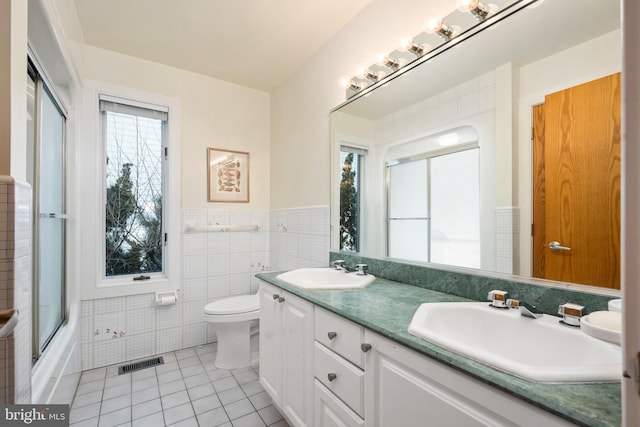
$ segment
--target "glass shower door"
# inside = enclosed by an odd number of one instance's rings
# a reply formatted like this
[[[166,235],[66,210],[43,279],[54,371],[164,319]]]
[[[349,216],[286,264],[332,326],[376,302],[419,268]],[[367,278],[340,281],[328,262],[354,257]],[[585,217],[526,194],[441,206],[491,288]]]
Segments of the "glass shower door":
[[[31,76],[30,84],[33,88],[34,100],[28,103],[29,115],[35,119],[32,123],[35,128],[31,134],[29,152],[32,159],[32,167],[29,174],[33,192],[34,210],[36,214],[34,232],[34,269],[33,354],[36,361],[65,319],[65,211],[65,117],[51,94],[37,76]]]
[[[429,261],[429,200],[428,163],[426,159],[411,161],[388,166],[388,234],[387,239],[388,243],[387,252],[389,257],[418,261]]]

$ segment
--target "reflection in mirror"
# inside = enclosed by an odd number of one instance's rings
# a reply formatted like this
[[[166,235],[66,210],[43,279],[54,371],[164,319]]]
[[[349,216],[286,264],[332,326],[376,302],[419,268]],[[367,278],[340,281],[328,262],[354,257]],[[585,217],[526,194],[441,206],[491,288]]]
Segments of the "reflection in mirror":
[[[395,145],[387,153],[386,170],[387,220],[387,253],[390,257],[415,261],[432,262],[474,268],[480,268],[479,185],[479,151],[477,131],[467,126],[448,130],[411,143]]]
[[[599,0],[545,0],[523,8],[374,90],[335,109],[331,115],[332,137],[332,190],[332,211],[332,224],[339,223],[345,160],[340,151],[356,151],[357,167],[351,164],[352,180],[358,188],[350,193],[352,230],[332,228],[332,250],[356,250],[367,256],[388,256],[416,261],[477,268],[488,271],[619,289],[620,84],[615,76],[621,68],[620,4]],[[569,143],[593,147],[604,166],[591,165],[589,170],[573,169],[588,160],[573,153],[555,160],[550,154],[564,152]],[[541,116],[561,114],[536,125],[541,140],[557,138],[556,145],[542,150],[543,163],[540,167],[540,141],[533,141],[534,111],[543,105],[546,110]],[[474,137],[455,146],[465,158],[455,158],[456,148],[439,146],[436,141],[460,129],[472,130]],[[540,183],[549,185],[553,173],[564,183],[567,173],[575,175],[576,181],[555,193]],[[542,217],[556,217],[570,226],[556,230],[537,222]],[[594,277],[593,270],[582,276],[574,275],[586,265],[605,271],[608,278]],[[604,193],[590,194],[589,189],[604,176],[609,180]],[[606,85],[584,93],[585,84],[608,76]],[[586,200],[590,209],[566,206],[565,200]],[[607,118],[606,129],[594,130],[595,115]],[[582,252],[602,259],[588,258],[585,265],[574,260]],[[556,251],[548,246],[554,240],[571,251]],[[596,210],[605,211],[604,217],[593,219],[589,213]],[[570,124],[573,135],[552,123]],[[578,91],[585,101],[569,104]],[[346,236],[353,236],[349,247],[342,244]],[[606,241],[601,229],[613,230]],[[572,113],[581,111],[580,122]],[[578,219],[577,213],[586,213],[585,219]],[[555,27],[563,31],[544,31]],[[605,251],[593,250],[605,246]]]

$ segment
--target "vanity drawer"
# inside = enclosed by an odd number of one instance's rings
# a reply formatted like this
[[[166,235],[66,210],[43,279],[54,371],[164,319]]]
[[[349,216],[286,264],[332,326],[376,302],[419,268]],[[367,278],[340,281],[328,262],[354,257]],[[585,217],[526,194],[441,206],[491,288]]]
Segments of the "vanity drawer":
[[[346,405],[316,379],[315,381],[314,406],[314,416],[315,426],[320,427],[364,427],[365,421]]]
[[[364,367],[364,355],[360,347],[363,342],[364,336],[364,329],[360,326],[344,318],[316,306],[315,311],[315,338],[316,340],[356,365],[362,368]]]
[[[364,416],[363,392],[364,376],[364,372],[349,362],[317,342],[315,342],[315,362],[314,375],[322,384],[330,390],[360,416]]]

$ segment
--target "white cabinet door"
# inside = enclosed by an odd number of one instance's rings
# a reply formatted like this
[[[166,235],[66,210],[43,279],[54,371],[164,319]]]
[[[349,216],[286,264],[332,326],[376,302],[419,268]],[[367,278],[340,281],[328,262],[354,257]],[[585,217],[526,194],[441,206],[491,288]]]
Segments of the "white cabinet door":
[[[361,427],[365,425],[364,420],[355,413],[346,405],[322,384],[316,379],[315,384],[314,416],[315,425],[319,427]]]
[[[260,371],[260,381],[262,385],[269,394],[274,402],[278,407],[282,407],[282,336],[281,325],[282,307],[278,299],[282,291],[272,286],[261,283],[260,288],[260,325],[259,330],[260,350],[259,355]]]
[[[368,427],[401,426],[405,427],[444,426],[451,427],[498,426],[520,426],[524,427],[555,426],[571,426],[569,422],[498,390],[367,330],[365,334],[365,341],[373,346],[365,355],[365,419]]]
[[[275,405],[282,410],[285,416],[294,427],[309,427],[313,425],[313,304],[310,303],[271,285],[261,282],[260,287],[260,382],[271,397]]]
[[[313,418],[313,344],[314,340],[313,317],[313,304],[287,293],[282,296],[286,299],[282,304],[282,322],[284,331],[283,340],[283,355],[282,359],[284,363],[283,372],[283,410],[285,415],[291,423],[298,427],[311,426]]]

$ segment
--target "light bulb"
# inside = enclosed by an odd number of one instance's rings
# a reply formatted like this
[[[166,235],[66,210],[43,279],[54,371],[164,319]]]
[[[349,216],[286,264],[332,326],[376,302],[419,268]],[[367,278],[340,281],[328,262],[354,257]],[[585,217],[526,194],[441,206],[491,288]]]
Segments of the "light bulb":
[[[403,51],[412,53],[417,57],[421,57],[428,51],[432,48],[429,44],[417,44],[412,38],[408,38],[403,40],[400,49]]]
[[[457,3],[457,7],[459,11],[464,12],[468,12],[474,9],[478,6],[479,2],[479,0],[458,0]]]
[[[458,10],[462,12],[466,12],[470,13],[479,20],[481,21],[487,18],[491,14],[498,10],[496,4],[490,4],[488,5],[483,3],[478,0],[458,0]]]
[[[385,62],[387,59],[387,55],[383,53],[379,53],[376,58],[376,65],[381,66],[385,66]]]
[[[343,85],[345,89],[350,90],[356,91],[356,92],[361,90],[362,88],[360,84],[352,79],[346,79],[344,80],[343,81]]]
[[[410,49],[413,44],[413,40],[412,37],[408,36],[406,36],[401,39],[400,44],[399,46],[400,50],[405,51],[409,49]]]
[[[400,65],[397,61],[390,58],[386,55],[382,54],[380,54],[377,59],[376,61],[376,65],[383,67],[387,67],[396,70],[398,69]]]
[[[431,34],[439,32],[442,28],[443,24],[442,19],[440,15],[434,14],[428,18],[425,28],[426,32]]]
[[[425,28],[425,32],[432,34],[437,34],[446,41],[447,41],[454,37],[457,31],[459,31],[459,27],[446,25],[443,21],[440,15],[434,14],[427,21]]]

